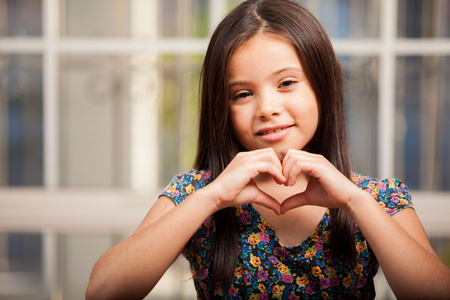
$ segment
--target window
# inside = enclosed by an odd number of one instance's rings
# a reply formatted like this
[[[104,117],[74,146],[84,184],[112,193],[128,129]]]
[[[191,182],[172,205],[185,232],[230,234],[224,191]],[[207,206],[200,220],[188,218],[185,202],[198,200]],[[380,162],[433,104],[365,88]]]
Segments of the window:
[[[198,82],[203,57],[210,34],[226,12],[241,1],[234,0],[0,0],[0,274],[9,280],[21,278],[6,289],[0,288],[0,298],[15,295],[71,299],[83,298],[85,285],[92,265],[101,253],[128,235],[138,224],[153,200],[174,175],[192,167],[196,147]],[[450,2],[445,0],[300,0],[318,17],[331,37],[343,66],[351,148],[355,171],[377,177],[399,177],[413,190],[413,199],[428,233],[442,256],[448,258],[448,217],[441,205],[449,206],[450,174],[450,137],[444,130],[450,126]],[[189,297],[192,288],[189,283],[173,293]],[[185,273],[179,281],[188,280],[191,275]],[[183,269],[179,261],[172,270]]]

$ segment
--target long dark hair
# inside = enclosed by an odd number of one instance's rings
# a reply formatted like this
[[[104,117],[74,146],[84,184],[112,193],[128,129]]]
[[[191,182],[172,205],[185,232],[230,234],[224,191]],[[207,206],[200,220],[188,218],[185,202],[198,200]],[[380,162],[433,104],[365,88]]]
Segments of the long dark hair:
[[[343,89],[343,76],[340,64],[334,52],[330,39],[317,19],[304,7],[292,0],[248,0],[241,4],[228,14],[218,26],[211,38],[202,69],[201,86],[201,102],[199,136],[195,168],[211,170],[212,181],[222,172],[239,151],[246,151],[234,136],[229,113],[228,66],[230,58],[239,47],[253,36],[260,32],[273,34],[291,43],[296,50],[307,78],[317,98],[319,109],[319,124],[314,136],[307,146],[309,152],[320,154],[326,158],[341,172],[350,179],[351,173],[351,165],[349,155]],[[231,280],[237,261],[237,253],[239,246],[239,234],[234,208],[227,208],[213,214],[216,230],[210,255],[210,268],[213,280],[212,290],[217,283],[225,283]],[[344,257],[350,261],[356,258],[356,249],[354,244],[353,219],[341,209],[330,209],[332,226],[331,239],[331,252],[334,257]]]

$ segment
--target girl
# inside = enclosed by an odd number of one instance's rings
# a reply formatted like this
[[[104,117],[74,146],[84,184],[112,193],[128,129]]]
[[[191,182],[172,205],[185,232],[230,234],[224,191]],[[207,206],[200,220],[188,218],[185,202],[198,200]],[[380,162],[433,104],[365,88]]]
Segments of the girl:
[[[130,237],[107,252],[94,267],[86,295],[88,299],[136,299],[145,297],[177,257],[182,254],[189,260],[199,299],[227,299],[375,298],[373,279],[380,264],[394,293],[400,298],[449,298],[450,270],[442,264],[432,249],[412,205],[406,185],[395,179],[380,181],[351,172],[345,124],[342,72],[330,41],[320,24],[307,10],[292,0],[249,0],[241,4],[224,19],[211,38],[202,69],[200,133],[195,169],[175,177],[149,212],[139,227]]]

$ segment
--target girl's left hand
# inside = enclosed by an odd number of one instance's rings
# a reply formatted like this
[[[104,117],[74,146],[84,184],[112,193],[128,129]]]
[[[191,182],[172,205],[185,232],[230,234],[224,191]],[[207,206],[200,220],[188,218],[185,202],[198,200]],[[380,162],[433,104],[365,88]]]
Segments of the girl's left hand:
[[[389,283],[397,298],[402,299],[449,299],[450,289],[450,271],[440,260],[430,245],[420,220],[411,208],[402,210],[391,217],[376,201],[365,201],[372,196],[359,188],[339,171],[323,156],[296,150],[289,150],[282,163],[282,173],[286,178],[287,185],[293,185],[299,174],[303,172],[311,177],[304,192],[292,196],[284,201],[281,205],[281,214],[293,208],[305,205],[312,205],[342,209],[352,216],[371,247]]]
[[[289,150],[282,162],[283,175],[287,178],[285,185],[292,186],[296,183],[296,178],[303,172],[311,177],[304,192],[292,196],[285,200],[281,205],[281,213],[283,214],[289,210],[298,207],[306,205],[312,205],[330,208],[340,208],[347,211],[349,202],[354,196],[362,191],[339,171],[325,158],[321,155],[309,153],[301,150]]]

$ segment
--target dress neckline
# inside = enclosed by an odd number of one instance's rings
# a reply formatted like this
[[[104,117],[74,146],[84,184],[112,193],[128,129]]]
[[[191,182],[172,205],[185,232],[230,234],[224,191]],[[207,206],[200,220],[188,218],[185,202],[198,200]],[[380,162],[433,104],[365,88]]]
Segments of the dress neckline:
[[[293,246],[284,246],[281,242],[275,230],[271,224],[250,204],[246,204],[249,210],[254,216],[258,217],[261,223],[265,226],[267,230],[270,230],[273,234],[275,242],[283,248],[289,250],[301,250],[299,249],[307,250],[310,245],[315,242],[315,233],[319,231],[323,227],[324,221],[329,215],[329,209],[326,210],[321,219],[315,228],[307,238],[298,244]]]

